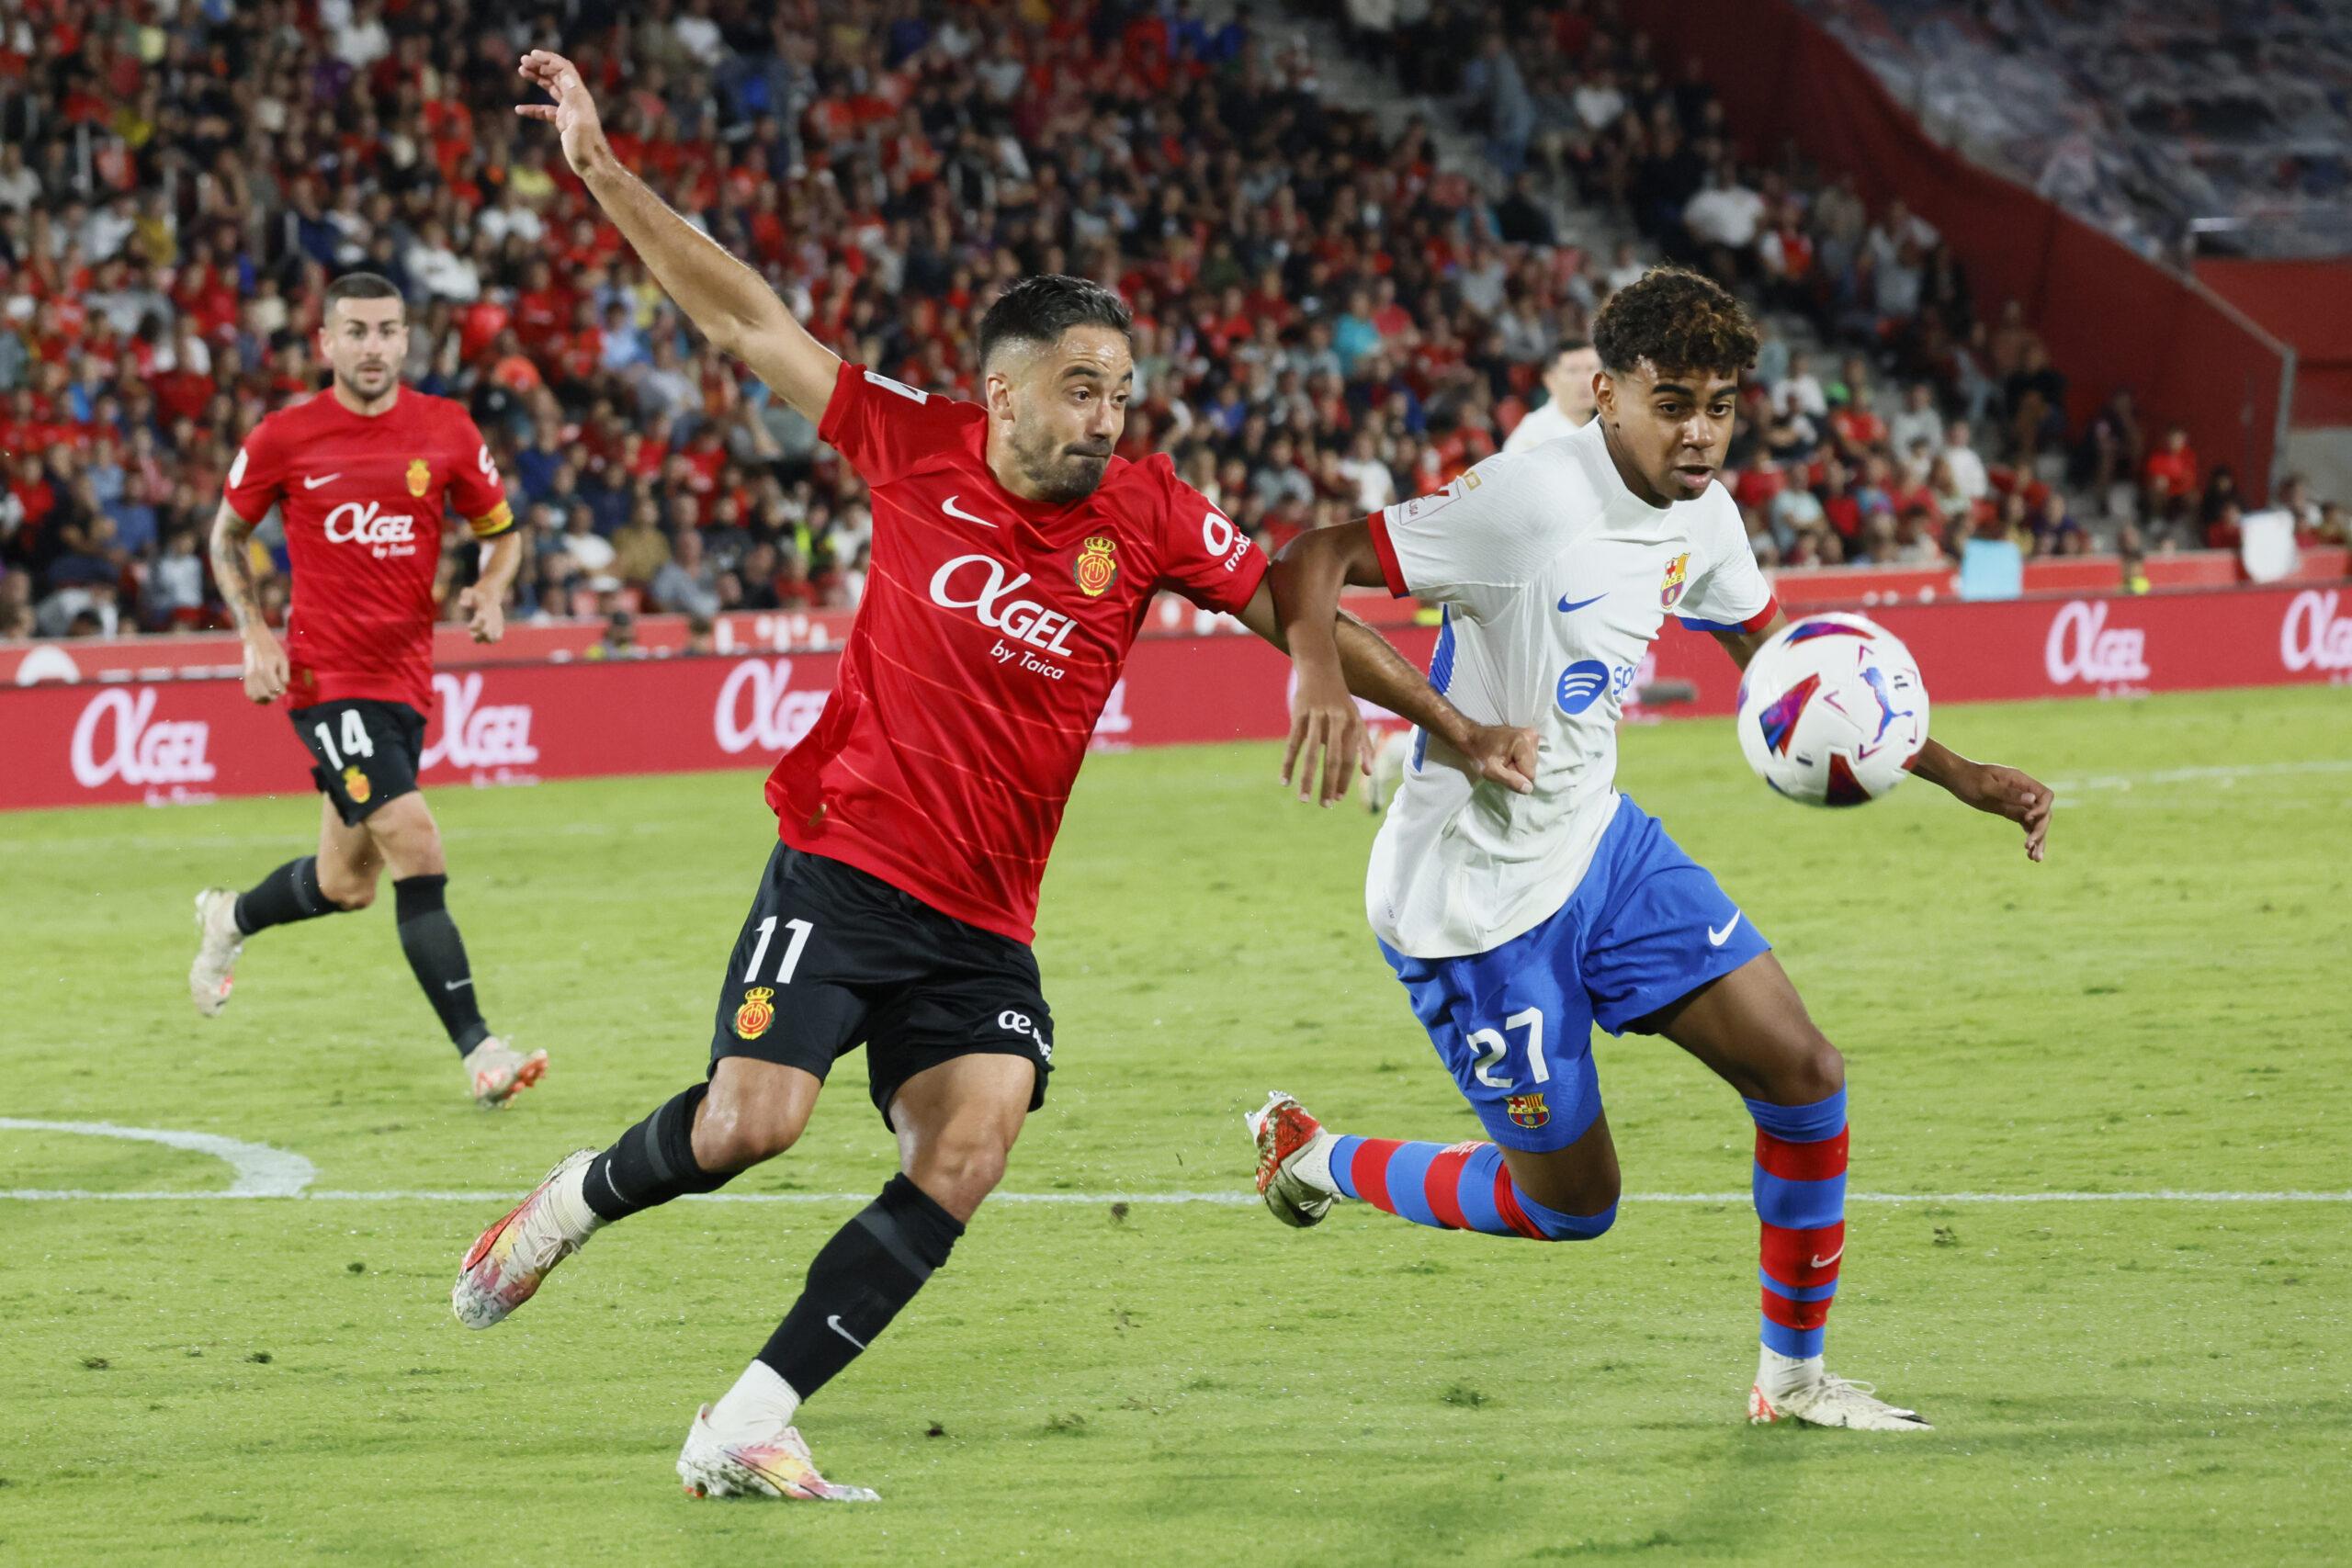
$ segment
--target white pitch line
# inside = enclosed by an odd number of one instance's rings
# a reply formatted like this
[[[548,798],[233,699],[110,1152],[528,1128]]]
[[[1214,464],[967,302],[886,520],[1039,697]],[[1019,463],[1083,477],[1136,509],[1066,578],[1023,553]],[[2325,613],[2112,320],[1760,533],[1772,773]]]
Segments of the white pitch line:
[[[2303,774],[2319,774],[2352,772],[2352,759],[2322,759],[2271,763],[2194,766],[2140,773],[2100,775],[2056,783],[2051,786],[2057,795],[2097,790],[2129,790],[2138,786],[2191,783],[2233,783],[2242,779]]]
[[[302,1156],[273,1147],[203,1133],[120,1126],[107,1122],[88,1122],[0,1118],[0,1130],[61,1133],[147,1142],[216,1156],[230,1165],[234,1175],[230,1189],[208,1195],[226,1198],[288,1197],[300,1194],[317,1178],[314,1165]]]
[[[2105,1192],[2091,1191],[1901,1193],[1848,1193],[1849,1203],[1906,1205],[2142,1202],[2196,1204],[2245,1203],[2352,1203],[2352,1190],[2213,1191],[2154,1190]],[[19,1189],[0,1190],[0,1201],[199,1201],[264,1198],[331,1202],[457,1202],[492,1204],[513,1201],[518,1190],[471,1191],[455,1190],[153,1191]],[[1140,1193],[1098,1192],[1001,1192],[990,1195],[991,1202],[1064,1204],[1180,1204],[1254,1205],[1261,1200],[1249,1191],[1180,1191]],[[730,1203],[865,1203],[872,1193],[719,1193],[688,1195],[684,1201]],[[1635,1204],[1746,1205],[1751,1195],[1746,1192],[1627,1194],[1622,1201]]]

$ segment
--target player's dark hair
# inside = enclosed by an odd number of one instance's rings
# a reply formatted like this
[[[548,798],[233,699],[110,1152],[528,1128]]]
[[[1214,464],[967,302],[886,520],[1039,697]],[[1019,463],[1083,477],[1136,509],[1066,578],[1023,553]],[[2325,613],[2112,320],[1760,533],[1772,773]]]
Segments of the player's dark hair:
[[[987,366],[999,347],[1015,343],[1047,346],[1057,343],[1065,332],[1078,326],[1102,326],[1132,338],[1132,313],[1115,292],[1093,281],[1060,275],[1038,275],[1023,278],[1005,289],[982,317],[978,336],[981,364]]]
[[[345,274],[334,280],[326,290],[323,299],[323,312],[331,312],[337,303],[347,299],[401,299],[401,290],[388,278],[377,273],[360,271]]]
[[[1715,282],[1686,268],[1660,265],[1611,297],[1594,322],[1593,338],[1604,368],[1614,375],[1630,371],[1645,359],[1659,372],[1700,372],[1734,376],[1754,365],[1759,344],[1752,321],[1736,299]]]

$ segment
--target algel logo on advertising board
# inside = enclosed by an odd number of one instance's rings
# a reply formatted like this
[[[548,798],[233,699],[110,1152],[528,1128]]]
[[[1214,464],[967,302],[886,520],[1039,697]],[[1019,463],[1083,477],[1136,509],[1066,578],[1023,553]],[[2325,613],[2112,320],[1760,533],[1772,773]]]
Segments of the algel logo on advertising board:
[[[441,734],[424,752],[423,767],[430,768],[443,762],[458,768],[481,769],[521,765],[537,761],[540,754],[529,737],[534,712],[528,705],[481,705],[483,675],[471,671],[461,678],[447,673],[436,673],[433,680],[440,699]]]
[[[2063,607],[2052,621],[2045,647],[2046,671],[2052,683],[2063,684],[2075,681],[2100,686],[2147,681],[2152,673],[2145,660],[2145,632],[2139,628],[2107,626],[2109,605],[2103,602],[2075,601]]]
[[[85,789],[96,789],[119,778],[125,784],[142,786],[209,783],[217,773],[207,756],[210,725],[201,720],[153,721],[159,693],[150,686],[137,690],[113,689],[99,694],[85,707],[72,733],[69,758],[75,781]]]
[[[714,710],[714,735],[721,749],[731,755],[754,748],[779,753],[797,744],[816,723],[830,693],[827,687],[791,688],[792,660],[743,660],[731,671],[721,686]]]

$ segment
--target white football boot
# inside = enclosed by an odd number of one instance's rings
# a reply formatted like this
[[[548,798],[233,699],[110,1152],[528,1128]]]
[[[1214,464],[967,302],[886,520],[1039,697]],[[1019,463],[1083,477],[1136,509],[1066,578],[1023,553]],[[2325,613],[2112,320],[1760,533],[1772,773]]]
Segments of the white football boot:
[[[1809,1381],[1768,1397],[1761,1381],[1751,1386],[1748,1403],[1748,1419],[1758,1425],[1791,1421],[1815,1426],[1871,1431],[1930,1431],[1934,1427],[1916,1412],[1878,1399],[1872,1384],[1848,1381],[1823,1371]]]
[[[1263,1108],[1246,1116],[1244,1121],[1258,1146],[1256,1185],[1269,1210],[1284,1224],[1301,1228],[1320,1223],[1339,1196],[1329,1177],[1329,1150],[1338,1136],[1329,1132],[1290,1095],[1275,1090]]]
[[[676,1471],[688,1495],[697,1498],[752,1497],[797,1501],[839,1502],[876,1502],[879,1495],[871,1489],[829,1483],[816,1470],[808,1445],[796,1427],[779,1423],[763,1423],[765,1429],[723,1434],[711,1422],[712,1406],[701,1406],[676,1462]]]
[[[217,1017],[224,1009],[232,988],[232,968],[242,950],[243,935],[236,924],[235,908],[238,896],[232,889],[214,887],[202,890],[195,897],[195,917],[199,931],[199,945],[189,973],[189,989],[192,1002],[201,1016]]]
[[[537,1083],[546,1072],[548,1055],[543,1048],[525,1056],[496,1035],[487,1037],[461,1060],[468,1077],[470,1093],[477,1104],[491,1109],[503,1108],[515,1095]]]
[[[492,1327],[532,1297],[557,1264],[580,1249],[601,1224],[582,1196],[585,1173],[599,1151],[582,1148],[564,1157],[522,1201],[476,1239],[464,1258],[451,1297],[454,1314],[467,1327]]]

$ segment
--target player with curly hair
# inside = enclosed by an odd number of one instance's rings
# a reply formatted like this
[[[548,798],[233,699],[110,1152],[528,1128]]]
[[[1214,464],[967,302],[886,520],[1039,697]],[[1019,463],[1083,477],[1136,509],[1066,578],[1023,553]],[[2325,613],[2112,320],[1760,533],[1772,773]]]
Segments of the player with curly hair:
[[[1371,853],[1366,905],[1384,954],[1490,1140],[1445,1145],[1335,1134],[1283,1093],[1249,1119],[1259,1145],[1258,1189],[1278,1219],[1314,1224],[1340,1199],[1359,1200],[1422,1225],[1554,1241],[1597,1239],[1614,1221],[1621,1179],[1590,1050],[1591,1026],[1666,1035],[1738,1090],[1756,1126],[1753,1194],[1761,1224],[1762,1342],[1749,1418],[1879,1430],[1925,1430],[1920,1416],[1825,1370],[1822,1341],[1845,1250],[1846,1086],[1844,1058],[1815,1024],[1754,921],[1613,783],[1619,705],[1668,614],[1715,636],[1739,667],[1784,623],[1719,473],[1733,428],[1739,378],[1758,350],[1753,325],[1733,297],[1693,272],[1661,267],[1611,298],[1595,325],[1597,418],[1567,435],[1480,463],[1444,491],[1292,542],[1272,570],[1299,676],[1292,742],[1311,767],[1347,697],[1329,629],[1341,584],[1384,585],[1443,607],[1430,682],[1475,719],[1536,728],[1542,741],[1534,791],[1515,796],[1452,770],[1443,739],[1423,735]],[[2041,859],[2051,792],[2018,769],[1970,761],[1929,739],[1915,770],[1972,806],[2020,823],[2030,859]]]

